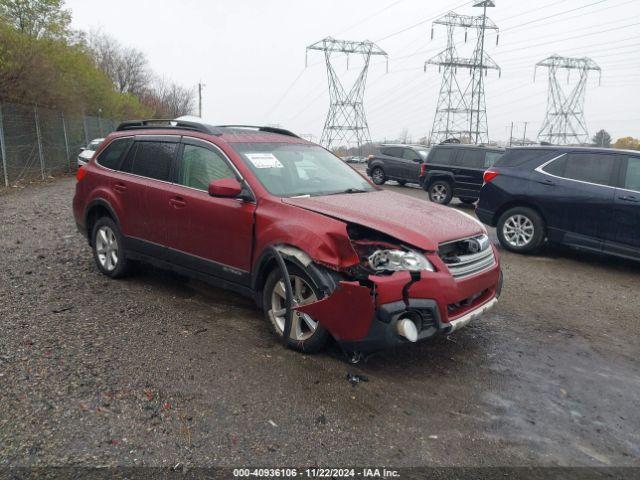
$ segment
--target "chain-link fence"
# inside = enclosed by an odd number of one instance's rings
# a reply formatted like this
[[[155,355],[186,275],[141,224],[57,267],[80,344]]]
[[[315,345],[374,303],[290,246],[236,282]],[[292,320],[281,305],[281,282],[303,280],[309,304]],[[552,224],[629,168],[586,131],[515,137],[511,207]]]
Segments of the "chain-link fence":
[[[103,137],[117,128],[118,122],[113,120],[99,117],[76,115],[66,115],[62,112],[41,107],[6,103],[0,103],[0,163],[2,167],[0,185],[8,186],[24,180],[43,179],[50,175],[74,171],[76,167],[76,159],[82,147],[87,145],[91,140]]]

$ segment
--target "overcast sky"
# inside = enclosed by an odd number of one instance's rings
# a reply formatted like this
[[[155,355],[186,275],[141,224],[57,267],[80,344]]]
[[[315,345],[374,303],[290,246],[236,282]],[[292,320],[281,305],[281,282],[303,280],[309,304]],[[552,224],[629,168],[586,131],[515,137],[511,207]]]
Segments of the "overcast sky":
[[[432,20],[452,9],[461,14],[478,14],[482,11],[461,0],[186,0],[177,1],[153,0],[66,0],[72,10],[74,28],[86,30],[98,28],[146,54],[154,71],[188,87],[205,82],[203,117],[212,123],[279,124],[300,133],[311,133],[319,140],[329,103],[324,59],[319,51],[311,53],[305,70],[305,47],[327,36],[350,40],[373,40],[389,54],[389,73],[385,73],[385,62],[375,56],[370,67],[364,106],[373,140],[394,139],[406,127],[414,140],[427,135],[432,126],[441,77],[434,65],[423,71],[424,61],[446,47],[446,29],[438,26],[431,41]],[[491,70],[487,78],[486,97],[490,138],[497,140],[507,139],[510,122],[515,122],[514,136],[522,135],[527,121],[527,136],[535,137],[545,116],[547,87],[546,70],[539,70],[534,84],[533,77],[534,63],[555,53],[568,56],[590,56],[602,69],[602,81],[599,87],[597,72],[588,82],[585,110],[590,135],[603,127],[615,138],[630,135],[640,138],[640,0],[495,0],[496,8],[489,9],[489,16],[501,29],[498,47],[494,33],[487,36],[487,51],[502,68],[501,78]],[[353,59],[347,72],[345,59],[337,59],[338,73],[352,76],[359,65]],[[465,47],[462,31],[457,38],[461,55],[468,54],[473,36]]]

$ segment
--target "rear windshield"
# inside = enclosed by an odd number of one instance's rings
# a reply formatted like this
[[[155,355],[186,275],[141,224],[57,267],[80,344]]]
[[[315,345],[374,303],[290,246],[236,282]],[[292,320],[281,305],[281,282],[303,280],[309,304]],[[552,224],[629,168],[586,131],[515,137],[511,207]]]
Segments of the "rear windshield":
[[[233,147],[242,157],[244,161],[264,187],[273,195],[284,197],[301,196],[305,195],[316,196],[343,193],[367,192],[375,190],[365,179],[339,158],[323,148],[312,144],[266,143],[233,143]]]
[[[515,167],[520,166],[532,160],[537,160],[537,163],[541,163],[558,155],[557,151],[546,149],[508,149],[504,155],[495,162],[494,166],[499,167]]]

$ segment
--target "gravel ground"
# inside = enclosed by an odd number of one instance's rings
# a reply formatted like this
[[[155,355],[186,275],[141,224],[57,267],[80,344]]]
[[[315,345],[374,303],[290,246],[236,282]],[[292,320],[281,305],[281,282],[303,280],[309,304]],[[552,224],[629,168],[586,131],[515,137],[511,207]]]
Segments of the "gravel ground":
[[[197,466],[387,465],[392,466],[453,465],[593,465],[640,466],[640,370],[637,356],[640,349],[640,265],[550,247],[534,257],[503,253],[505,286],[499,306],[487,316],[448,338],[379,354],[354,367],[345,363],[336,349],[310,357],[283,349],[271,336],[267,324],[249,301],[236,295],[148,267],[140,267],[133,277],[115,282],[97,273],[88,245],[76,231],[70,209],[74,180],[68,178],[0,193],[0,397],[0,466],[188,465]],[[352,386],[345,378],[348,371],[368,376],[368,381]],[[420,189],[388,186],[410,195],[425,197]]]

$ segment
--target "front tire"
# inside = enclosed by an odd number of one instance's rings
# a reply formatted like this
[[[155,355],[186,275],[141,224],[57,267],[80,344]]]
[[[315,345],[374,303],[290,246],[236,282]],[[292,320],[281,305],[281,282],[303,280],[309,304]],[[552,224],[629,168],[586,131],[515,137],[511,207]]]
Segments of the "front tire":
[[[375,167],[371,172],[371,177],[374,184],[379,185],[383,185],[386,181],[387,179],[384,170],[380,167]]]
[[[108,217],[101,217],[96,222],[92,231],[92,245],[95,262],[100,272],[109,277],[114,278],[120,278],[126,276],[130,270],[131,262],[127,259],[122,236],[118,227],[114,221]]]
[[[502,246],[507,250],[518,253],[531,253],[538,249],[544,241],[546,234],[544,221],[540,215],[533,209],[526,207],[515,207],[508,210],[501,215],[497,224],[497,236]]]
[[[323,349],[329,337],[328,331],[318,322],[308,315],[303,313],[294,311],[292,315],[291,333],[286,343],[288,347],[301,352],[314,353]],[[285,292],[283,279],[280,269],[276,268],[268,275],[263,291],[263,307],[265,318],[269,321],[276,336],[282,339],[285,322]],[[287,265],[294,297],[294,304],[301,305],[314,302],[321,298],[321,294],[316,284],[304,270],[294,265]]]
[[[399,180],[397,181],[399,185],[404,187],[405,186],[407,182],[404,180]]]
[[[427,190],[429,198],[432,202],[437,203],[443,205],[447,205],[451,202],[453,195],[453,190],[450,183],[447,181],[441,180],[437,180],[430,184]]]

